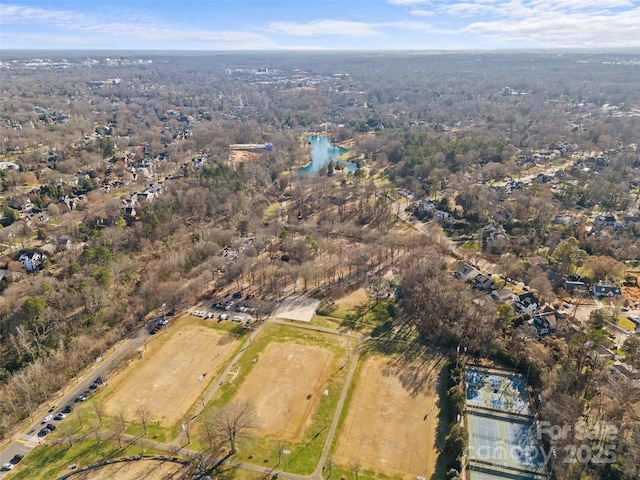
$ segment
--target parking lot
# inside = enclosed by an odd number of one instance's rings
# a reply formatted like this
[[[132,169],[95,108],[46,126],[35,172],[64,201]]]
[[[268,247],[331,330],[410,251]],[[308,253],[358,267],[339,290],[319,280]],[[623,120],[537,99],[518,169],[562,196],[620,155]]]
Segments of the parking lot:
[[[250,325],[254,320],[254,316],[256,309],[252,305],[253,295],[243,296],[241,292],[236,292],[228,298],[217,299],[212,302],[208,310],[199,309],[191,311],[191,315],[204,319],[215,319],[219,321],[231,321],[247,325]]]

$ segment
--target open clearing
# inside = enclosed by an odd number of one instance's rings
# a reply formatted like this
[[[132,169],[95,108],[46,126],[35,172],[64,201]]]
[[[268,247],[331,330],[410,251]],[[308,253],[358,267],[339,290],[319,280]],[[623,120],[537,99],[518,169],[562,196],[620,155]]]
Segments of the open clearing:
[[[440,410],[437,406],[437,382],[440,368],[435,359],[428,364],[419,365],[371,355],[364,361],[345,421],[339,434],[339,440],[333,456],[334,462],[347,468],[358,463],[361,470],[371,470],[388,475],[401,475],[405,478],[414,479],[419,476],[431,479],[438,454],[435,447],[436,432]]]
[[[143,460],[139,461],[120,462],[89,470],[72,476],[71,479],[76,480],[142,480],[146,479],[153,480],[176,480],[183,477],[186,467],[177,463],[153,460]]]
[[[368,294],[364,288],[360,288],[343,297],[336,301],[337,308],[333,315],[338,317],[343,318],[346,313],[352,310],[357,306],[369,301]]]
[[[277,318],[306,322],[310,322],[321,301],[312,298],[300,297],[283,300],[274,315]]]
[[[165,425],[173,424],[185,414],[201,393],[201,387],[205,388],[218,368],[229,359],[239,342],[231,337],[200,326],[189,325],[184,327],[177,327],[170,332],[171,338],[154,354],[145,356],[144,363],[133,375],[126,377],[123,382],[107,400],[107,410],[112,413],[122,408],[133,415],[139,406],[144,405],[149,408],[154,420],[162,420]],[[202,384],[199,380],[200,374],[207,374]]]
[[[323,395],[323,386],[328,380],[334,355],[331,351],[318,347],[287,343],[272,342],[263,350],[237,394],[236,398],[251,401],[255,406],[257,428],[255,429],[257,436],[275,435],[282,439],[293,441],[299,439]]]

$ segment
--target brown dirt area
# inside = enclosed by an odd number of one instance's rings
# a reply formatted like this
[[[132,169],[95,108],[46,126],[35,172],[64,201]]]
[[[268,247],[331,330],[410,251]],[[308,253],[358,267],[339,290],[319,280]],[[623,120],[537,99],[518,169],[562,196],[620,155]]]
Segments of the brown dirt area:
[[[236,150],[230,150],[229,155],[229,161],[235,170],[242,162],[246,164],[252,162],[262,159],[264,156],[262,151]]]
[[[119,462],[83,472],[72,476],[72,480],[175,480],[182,478],[186,467],[177,463],[155,460],[141,460],[139,461]]]
[[[337,308],[333,315],[341,317],[343,316],[348,312],[353,309],[357,306],[362,304],[370,300],[365,288],[360,288],[343,297],[336,301]]]
[[[401,475],[409,480],[419,476],[431,478],[437,458],[435,443],[439,412],[437,405],[437,377],[440,370],[435,361],[421,366],[396,361],[386,358],[372,356],[365,361],[357,383],[333,458],[336,464],[348,467],[358,461],[361,469],[369,469],[389,475]]]
[[[256,436],[275,435],[283,439],[293,441],[298,440],[303,433],[313,414],[322,395],[322,387],[328,379],[334,356],[331,351],[317,347],[286,343],[271,343],[262,352],[237,394],[236,398],[253,402],[256,414]],[[310,393],[312,398],[306,399]]]
[[[640,287],[634,286],[635,287],[623,286],[621,290],[622,292],[623,297],[628,299],[629,301],[634,302],[640,302]]]
[[[154,420],[162,419],[164,424],[173,424],[181,418],[198,398],[201,393],[201,387],[207,388],[208,381],[212,380],[217,369],[229,359],[238,345],[238,341],[209,329],[198,326],[176,327],[172,334],[171,338],[154,353],[145,357],[143,365],[132,375],[125,377],[124,381],[107,400],[107,411],[112,412],[122,408],[132,414],[141,405],[146,405],[151,411]],[[204,373],[208,374],[202,386],[197,378]]]

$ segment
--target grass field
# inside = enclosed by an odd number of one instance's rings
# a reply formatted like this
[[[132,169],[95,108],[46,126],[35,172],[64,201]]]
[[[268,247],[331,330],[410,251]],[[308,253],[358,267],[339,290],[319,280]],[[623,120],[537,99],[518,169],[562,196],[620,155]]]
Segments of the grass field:
[[[169,337],[156,351],[150,350],[140,367],[127,372],[120,382],[115,385],[114,392],[106,400],[107,411],[111,413],[123,408],[132,419],[138,406],[145,405],[150,409],[153,420],[161,420],[164,425],[171,425],[180,420],[197,400],[201,393],[201,388],[206,388],[208,381],[214,380],[216,371],[229,359],[240,343],[233,338],[200,325],[178,325],[168,332]],[[205,383],[201,385],[199,378],[201,374],[206,374]]]
[[[332,316],[337,318],[344,319],[347,314],[351,311],[357,306],[367,302],[369,298],[365,289],[363,288],[359,288],[348,295],[340,299],[336,303],[336,309],[332,312]]]
[[[372,355],[365,360],[354,390],[346,417],[338,436],[338,440],[333,456],[333,462],[340,469],[353,472],[358,469],[360,473],[359,478],[378,478],[386,476],[414,479],[419,475],[429,479],[434,472],[437,458],[436,441],[438,418],[440,410],[437,404],[437,378],[440,370],[436,360],[427,364],[409,363],[399,360]]]
[[[256,416],[255,427],[251,433],[251,438],[241,442],[237,460],[257,464],[263,467],[284,470],[285,459],[281,453],[284,448],[292,452],[287,459],[289,472],[309,475],[315,470],[328,434],[327,424],[332,421],[340,394],[346,377],[347,343],[349,337],[321,333],[280,324],[269,324],[262,330],[231,370],[216,396],[207,408],[221,407],[234,399],[248,399],[254,404]],[[197,419],[195,433],[191,438],[195,448],[202,448],[198,424]]]

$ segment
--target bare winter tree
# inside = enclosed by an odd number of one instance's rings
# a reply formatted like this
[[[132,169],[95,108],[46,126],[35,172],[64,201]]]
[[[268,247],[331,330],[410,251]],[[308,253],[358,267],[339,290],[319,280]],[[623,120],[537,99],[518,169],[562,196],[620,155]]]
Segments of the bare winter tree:
[[[148,426],[151,419],[151,411],[147,405],[142,405],[136,409],[136,414],[142,426],[144,431],[144,435],[146,435]]]
[[[255,411],[252,403],[248,401],[233,401],[219,411],[212,419],[212,425],[215,430],[217,436],[228,442],[230,446],[229,455],[234,455],[237,451],[236,444],[239,439],[247,437],[251,429],[255,428]]]
[[[92,403],[93,411],[95,414],[99,422],[99,427],[103,427],[103,421],[105,414],[106,410],[106,406],[103,401],[96,401]]]
[[[125,432],[127,425],[126,411],[121,408],[116,411],[115,417],[112,420],[111,427],[112,431],[118,442],[119,448],[122,448],[122,442]]]

